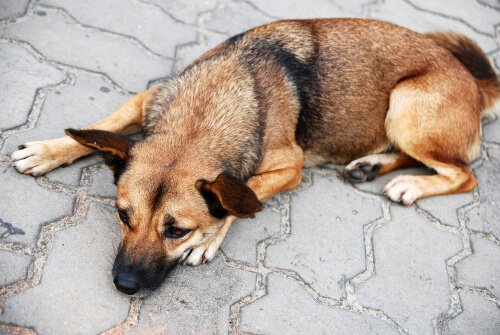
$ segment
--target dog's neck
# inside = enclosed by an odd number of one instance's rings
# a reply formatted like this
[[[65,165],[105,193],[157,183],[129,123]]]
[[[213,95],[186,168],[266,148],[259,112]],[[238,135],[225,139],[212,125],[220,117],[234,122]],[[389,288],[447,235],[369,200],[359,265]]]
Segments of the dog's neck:
[[[217,66],[211,67],[205,75],[201,75],[199,71],[207,71],[205,66],[203,70],[195,68],[182,74],[182,78],[174,79],[167,84],[161,87],[156,99],[151,102],[150,110],[157,111],[158,116],[150,137],[150,143],[161,143],[159,150],[166,150],[162,155],[172,155],[185,162],[193,162],[193,164],[218,164],[220,168],[244,180],[250,177],[255,171],[260,161],[263,132],[261,113],[254,91],[248,88],[248,76],[240,73],[230,73],[230,68],[225,68],[224,63]],[[152,140],[158,138],[162,141]]]

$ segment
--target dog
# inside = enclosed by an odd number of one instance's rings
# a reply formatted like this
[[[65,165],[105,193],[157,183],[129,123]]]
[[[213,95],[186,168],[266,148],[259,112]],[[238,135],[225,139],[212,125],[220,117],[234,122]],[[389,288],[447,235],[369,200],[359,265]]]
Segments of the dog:
[[[117,190],[116,209],[123,237],[112,271],[115,288],[126,294],[139,294],[158,288],[176,263],[196,265],[212,260],[232,222],[237,218],[248,218],[260,210],[263,202],[280,192],[291,190],[300,185],[302,168],[327,163],[346,164],[344,175],[354,182],[371,181],[377,176],[399,168],[423,165],[435,170],[436,174],[428,176],[401,175],[390,181],[384,188],[386,197],[409,206],[418,199],[435,195],[468,192],[474,189],[477,183],[467,165],[478,156],[480,149],[481,117],[500,108],[500,84],[489,61],[477,44],[466,37],[455,33],[435,33],[424,35],[396,25],[375,20],[347,19],[288,20],[278,21],[254,28],[231,38],[200,56],[181,73],[162,84],[139,93],[108,117],[81,130],[67,129],[63,138],[25,143],[12,154],[13,165],[21,173],[38,176],[99,150],[113,171]],[[145,140],[135,141],[125,136],[144,131]]]

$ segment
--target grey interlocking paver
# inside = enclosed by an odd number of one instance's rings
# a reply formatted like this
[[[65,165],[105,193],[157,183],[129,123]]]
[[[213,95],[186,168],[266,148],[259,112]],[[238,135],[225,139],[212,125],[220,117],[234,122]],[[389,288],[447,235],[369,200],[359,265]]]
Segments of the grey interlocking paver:
[[[420,9],[428,11],[444,17],[447,17],[454,20],[459,20],[472,27],[479,32],[492,36],[495,36],[495,27],[498,23],[498,13],[495,13],[492,9],[480,4],[480,1],[470,1],[461,3],[458,5],[452,0],[437,1],[429,0],[406,0],[406,2]],[[470,14],[474,12],[474,16]]]
[[[441,223],[450,225],[455,226],[459,226],[459,222],[457,212],[458,209],[464,206],[473,202],[474,198],[473,193],[462,193],[460,194],[453,194],[446,197],[441,197],[422,199],[417,202],[420,207],[430,213],[433,217],[438,219]]]
[[[119,36],[105,34],[95,29],[80,27],[76,25],[60,11],[41,7],[37,10],[31,19],[10,25],[5,30],[5,36],[29,42],[43,54],[52,60],[98,72],[104,72],[125,89],[135,91],[145,89],[149,80],[164,76],[169,73],[172,61],[146,52],[144,48],[135,41]]]
[[[493,142],[500,144],[500,121],[496,120],[496,122],[490,122],[483,127],[484,140],[488,141]]]
[[[6,129],[21,125],[25,122],[34,100],[38,89],[48,85],[54,85],[62,81],[65,77],[65,73],[47,64],[42,62],[21,47],[9,43],[5,41],[0,41],[0,72],[2,75],[2,80],[0,83],[0,89],[2,93],[0,96],[0,103],[3,113],[0,113],[0,129]],[[23,91],[23,95],[18,95],[18,91]]]
[[[0,278],[0,286],[5,286],[26,277],[27,269],[32,257],[25,255],[16,253],[8,251],[0,251],[0,258],[1,270],[3,274]],[[2,224],[0,221],[0,227]]]
[[[357,334],[386,335],[397,334],[396,330],[392,329],[389,325],[376,318],[364,316],[334,307],[320,304],[316,301],[298,284],[292,280],[279,277],[271,276],[269,282],[268,295],[243,309],[241,330],[252,333],[263,334]]]
[[[116,187],[113,183],[114,179],[113,178],[113,173],[108,169],[104,168],[91,176],[91,186],[89,190],[89,194],[94,195],[111,198],[114,198],[116,195]]]
[[[266,265],[294,270],[308,283],[321,294],[340,298],[343,294],[343,286],[346,279],[351,277],[365,268],[365,259],[363,229],[364,225],[382,216],[380,205],[374,200],[359,195],[353,191],[351,187],[338,179],[334,174],[330,173],[325,176],[318,174],[313,174],[313,185],[300,192],[297,196],[293,197],[291,204],[291,215],[292,233],[290,237],[276,244],[269,247]]]
[[[472,38],[476,41],[487,51],[492,51],[498,48],[494,35],[488,36],[473,29],[461,20],[456,19],[452,16],[442,15],[437,15],[430,12],[425,12],[418,9],[414,4],[418,4],[420,2],[411,2],[408,0],[387,0],[383,2],[377,2],[373,5],[367,7],[369,17],[393,22],[420,32],[428,32],[442,30],[451,30],[462,33]],[[499,14],[490,11],[490,15],[494,18]],[[468,2],[464,2],[459,5],[462,6]]]
[[[500,264],[500,249],[498,244],[479,238],[472,238],[472,245],[474,253],[457,264],[458,281],[461,285],[465,285],[473,287],[479,287],[487,289],[498,298],[500,299],[500,272],[498,268]]]
[[[0,241],[0,334],[93,334],[107,330],[106,334],[207,334],[270,333],[415,334],[498,334],[500,280],[499,276],[500,199],[500,120],[484,121],[482,155],[472,165],[479,184],[476,192],[423,199],[410,208],[389,204],[381,192],[386,183],[399,174],[433,174],[431,170],[421,168],[394,172],[364,184],[347,184],[340,175],[341,165],[304,171],[302,188],[271,200],[255,218],[236,221],[226,237],[221,251],[211,263],[195,268],[179,266],[158,290],[148,297],[128,299],[113,288],[110,270],[120,240],[118,223],[112,208],[116,191],[111,174],[96,155],[37,179],[18,174],[10,167],[9,154],[24,142],[62,136],[64,127],[80,128],[109,114],[131,96],[127,91],[139,91],[168,77],[172,72],[179,72],[199,55],[233,35],[276,18],[360,16],[391,21],[420,31],[451,30],[462,32],[476,40],[488,53],[496,69],[500,71],[499,33],[500,7],[496,0],[461,1],[367,0],[270,1],[260,0],[133,0],[118,1],[0,0]]]
[[[306,18],[360,16],[363,12],[363,5],[370,3],[370,0],[363,0],[343,1],[339,0],[335,1],[327,0],[316,0],[312,6],[309,0],[290,0],[285,3],[277,1],[257,0],[252,2],[267,14],[277,18]]]
[[[384,311],[404,328],[412,334],[433,334],[432,320],[440,312],[447,309],[449,302],[449,292],[447,271],[445,260],[461,250],[460,236],[434,227],[424,218],[420,216],[413,209],[408,210],[398,205],[391,205],[392,221],[375,231],[373,238],[375,258],[375,271],[376,275],[360,285],[357,291],[357,296],[361,304]]]
[[[1,1],[0,2],[0,19],[15,18],[23,15],[25,12],[27,8],[29,1],[30,0],[3,0]]]
[[[494,149],[492,148],[488,150],[489,160],[483,163],[480,167],[476,169],[476,176],[479,184],[480,202],[478,206],[470,210],[467,214],[468,219],[470,220],[469,227],[475,230],[487,233],[493,234],[496,238],[500,238],[500,226],[499,222],[500,214],[500,196],[498,191],[500,183],[500,149]]]
[[[97,75],[78,71],[74,76],[74,83],[70,86],[63,87],[48,94],[39,117],[36,128],[11,136],[6,140],[1,152],[5,154],[10,153],[17,149],[18,145],[32,140],[54,138],[64,136],[64,128],[79,128],[90,124],[108,115],[116,109],[130,97],[130,95],[112,86],[110,82]],[[46,176],[50,179],[73,185],[78,184],[81,168],[97,162],[96,156],[89,160],[83,160],[64,169],[55,170]]]
[[[397,176],[402,174],[415,175],[429,175],[434,173],[426,168],[410,168],[408,169],[403,169],[392,172],[386,174],[381,176],[377,176],[374,180],[370,182],[358,183],[353,184],[354,187],[360,190],[379,195],[383,195],[383,190],[385,185],[391,180]]]
[[[220,43],[227,39],[227,35],[215,33],[208,31],[200,32],[200,33],[197,39],[196,43],[189,43],[181,45],[177,48],[177,57],[174,64],[174,70],[176,73],[180,72],[188,65],[198,57],[206,51],[214,47]]]
[[[83,24],[104,29],[137,38],[148,48],[154,52],[166,56],[173,57],[175,52],[175,46],[179,44],[196,39],[196,33],[193,27],[176,21],[170,16],[150,4],[130,1],[112,0],[103,1],[97,0],[86,1],[42,0],[41,4],[64,8],[71,15]],[[97,11],[101,15],[94,15]]]
[[[453,335],[468,335],[472,334],[491,335],[498,335],[500,327],[500,309],[492,302],[473,294],[466,292],[460,294],[463,307],[463,311],[454,319],[450,321],[448,334]]]
[[[227,321],[230,305],[236,301],[252,292],[255,279],[254,274],[225,266],[220,258],[216,258],[211,263],[196,268],[184,267],[178,267],[167,279],[161,288],[145,301],[141,309],[141,316],[137,329],[137,333],[145,332],[152,327],[156,328],[163,327],[163,333],[172,334],[222,334],[227,333],[229,325]]]
[[[458,227],[459,223],[457,213],[458,209],[474,201],[473,193],[464,193],[460,194],[454,194],[443,197],[439,197],[425,198],[417,201],[418,206],[426,211],[432,216],[445,224]],[[410,169],[403,169],[380,176],[371,182],[356,184],[352,185],[361,190],[382,196],[384,187],[388,182],[397,176],[402,174],[415,175],[431,175],[436,173],[426,168],[412,168]]]
[[[64,216],[71,215],[74,196],[67,194],[50,191],[38,185],[34,179],[27,176],[20,175],[12,168],[8,168],[0,177],[1,192],[0,193],[0,218],[5,223],[0,226],[0,232],[3,240],[13,241],[28,244],[33,243],[41,224],[50,222]]]
[[[112,209],[106,206],[92,204],[86,220],[80,225],[58,232],[46,263],[41,283],[36,286],[6,300],[4,312],[0,316],[0,320],[34,328],[44,334],[95,334],[113,326],[126,318],[129,307],[129,298],[123,295],[116,294],[111,280],[109,280],[114,250],[119,241],[119,225],[115,222]]]
[[[219,0],[217,10],[202,14],[200,18],[204,24],[204,26],[217,32],[221,32],[232,36],[256,26],[272,21],[272,18],[264,14],[249,2],[241,1]]]
[[[154,3],[177,19],[185,22],[192,23],[196,23],[199,13],[211,10],[215,8],[216,4],[216,0],[185,0],[181,1],[159,0],[149,0],[150,3]]]
[[[239,220],[233,225],[222,245],[221,248],[228,257],[251,264],[255,265],[257,260],[257,252],[256,247],[259,242],[262,241],[271,236],[276,235],[280,232],[280,226],[281,218],[280,214],[270,208],[266,208],[261,212],[256,214],[254,218],[246,220]]]

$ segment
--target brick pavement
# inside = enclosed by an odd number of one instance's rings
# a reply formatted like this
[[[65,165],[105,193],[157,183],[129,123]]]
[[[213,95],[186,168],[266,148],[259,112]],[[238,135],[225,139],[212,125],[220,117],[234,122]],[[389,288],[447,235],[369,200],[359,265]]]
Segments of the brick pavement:
[[[480,44],[500,70],[500,3],[496,0],[459,1],[405,0],[314,0],[252,0],[98,0],[76,1],[50,0],[0,0],[0,334],[213,334],[217,333],[288,334],[500,334],[500,121],[485,120],[481,156],[472,165],[480,186],[472,193],[425,199],[408,208],[388,202],[381,194],[382,187],[396,172],[366,184],[351,185],[343,181],[336,166],[305,170],[301,188],[275,198],[253,219],[238,221],[232,228],[213,262],[195,268],[179,266],[160,289],[145,299],[125,297],[114,289],[109,273],[119,239],[119,230],[113,211],[115,190],[110,173],[96,156],[36,179],[18,174],[10,166],[9,154],[24,141],[60,136],[64,128],[82,126],[105,116],[133,94],[181,70],[202,52],[241,31],[277,18],[358,16],[388,20],[423,32],[450,29],[467,34]]]

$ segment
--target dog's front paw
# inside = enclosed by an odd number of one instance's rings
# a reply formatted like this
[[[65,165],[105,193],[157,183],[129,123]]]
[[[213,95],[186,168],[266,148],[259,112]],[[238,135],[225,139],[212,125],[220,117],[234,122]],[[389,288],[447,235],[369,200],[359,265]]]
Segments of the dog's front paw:
[[[186,250],[182,256],[179,260],[179,264],[195,266],[211,261],[215,256],[218,249],[219,249],[220,243],[212,242],[206,242],[200,246],[190,249]]]
[[[20,173],[38,176],[45,174],[64,164],[71,163],[72,159],[72,154],[71,147],[66,139],[52,139],[52,140],[29,142],[19,146],[18,150],[11,154],[12,164]]]

